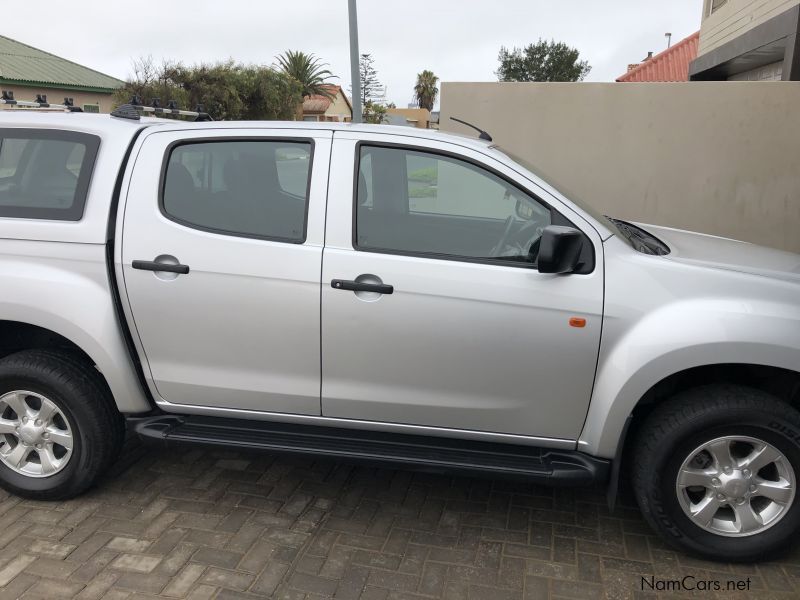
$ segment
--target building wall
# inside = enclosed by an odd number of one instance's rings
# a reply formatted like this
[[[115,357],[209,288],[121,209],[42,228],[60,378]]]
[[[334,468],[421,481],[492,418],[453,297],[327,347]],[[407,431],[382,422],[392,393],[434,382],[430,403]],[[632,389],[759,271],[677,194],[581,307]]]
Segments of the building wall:
[[[114,106],[112,94],[106,94],[86,92],[81,92],[73,90],[59,89],[36,87],[25,87],[0,83],[0,89],[8,91],[13,91],[16,100],[34,101],[36,94],[47,94],[48,102],[61,104],[66,96],[73,98],[75,106],[83,108],[83,104],[90,104],[99,106],[99,112],[104,113],[110,113]]]
[[[406,120],[408,126],[413,126],[417,128],[428,129],[429,127],[431,115],[430,111],[424,108],[391,108],[386,111],[390,115],[396,115]]]
[[[474,132],[449,120],[450,115],[472,122],[492,134],[496,143],[533,163],[543,177],[569,197],[571,191],[606,214],[636,221],[695,230],[800,252],[800,173],[797,162],[800,155],[800,119],[796,119],[796,108],[800,103],[800,82],[746,82],[675,83],[443,83],[441,129],[475,136]]]
[[[796,5],[800,4],[800,0],[728,0],[712,13],[711,9],[713,0],[703,0],[703,18],[701,30],[700,44],[698,54],[702,55],[718,47],[736,37],[778,15]]]
[[[728,77],[728,81],[781,81],[784,67],[784,61],[781,61],[739,73],[735,75]]]
[[[325,117],[337,117],[337,121],[343,122],[345,119],[352,120],[352,111],[349,105],[343,96],[341,92],[339,92],[325,113]]]

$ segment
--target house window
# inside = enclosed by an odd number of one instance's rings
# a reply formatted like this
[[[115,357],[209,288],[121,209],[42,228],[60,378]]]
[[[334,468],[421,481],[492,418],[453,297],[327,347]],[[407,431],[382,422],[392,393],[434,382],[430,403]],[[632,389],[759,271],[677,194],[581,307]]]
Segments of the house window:
[[[711,6],[710,13],[714,13],[717,9],[726,4],[727,0],[711,0]]]
[[[100,112],[99,105],[95,104],[84,104],[82,108],[84,112],[89,113],[98,113]]]

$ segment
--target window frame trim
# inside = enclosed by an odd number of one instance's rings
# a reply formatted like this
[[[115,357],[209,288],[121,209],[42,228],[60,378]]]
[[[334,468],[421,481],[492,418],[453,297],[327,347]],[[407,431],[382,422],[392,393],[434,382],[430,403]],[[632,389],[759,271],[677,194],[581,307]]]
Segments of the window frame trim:
[[[708,17],[715,13],[724,6],[726,5],[728,0],[722,0],[715,6],[716,0],[709,0],[709,8]]]
[[[168,220],[187,228],[223,236],[267,241],[297,245],[303,245],[307,242],[308,232],[309,210],[311,202],[311,186],[314,170],[314,163],[316,152],[315,138],[307,137],[297,137],[258,135],[254,136],[240,135],[232,136],[219,136],[188,138],[176,140],[168,144],[164,151],[158,186],[158,205],[160,214]],[[238,142],[284,142],[309,144],[310,152],[306,190],[302,236],[300,239],[235,232],[223,229],[203,226],[179,218],[167,212],[164,203],[164,195],[166,184],[166,179],[170,158],[173,150],[180,146],[213,143]]]
[[[72,142],[84,146],[85,153],[74,191],[73,204],[70,208],[65,209],[38,207],[0,206],[0,218],[22,219],[76,223],[83,220],[88,202],[90,188],[102,141],[100,136],[86,132],[61,129],[2,127],[0,131],[0,140],[8,139],[61,141]]]
[[[550,211],[552,225],[555,220],[562,221],[581,232],[591,249],[591,263],[582,270],[571,274],[586,275],[595,272],[597,263],[595,246],[588,234],[541,197],[488,164],[456,152],[407,143],[364,140],[358,140],[355,144],[352,201],[351,243],[354,251],[395,256],[402,256],[497,266],[528,270],[538,272],[538,267],[533,264],[516,263],[508,260],[480,257],[466,257],[458,255],[359,247],[357,239],[358,197],[358,189],[362,147],[374,147],[412,151],[436,155],[467,163],[490,173],[526,195],[532,197]],[[558,215],[557,219],[553,215]]]

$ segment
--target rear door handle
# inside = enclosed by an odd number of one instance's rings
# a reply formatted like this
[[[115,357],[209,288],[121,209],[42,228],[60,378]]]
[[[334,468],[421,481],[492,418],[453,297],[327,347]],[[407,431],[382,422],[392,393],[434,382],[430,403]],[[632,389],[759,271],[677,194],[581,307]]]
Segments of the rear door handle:
[[[331,281],[331,287],[338,290],[370,292],[382,294],[392,294],[394,290],[393,285],[369,283],[347,280],[335,279]]]
[[[158,272],[166,272],[180,274],[187,274],[191,271],[189,265],[178,264],[174,264],[152,261],[134,260],[132,263],[132,269],[144,270]]]

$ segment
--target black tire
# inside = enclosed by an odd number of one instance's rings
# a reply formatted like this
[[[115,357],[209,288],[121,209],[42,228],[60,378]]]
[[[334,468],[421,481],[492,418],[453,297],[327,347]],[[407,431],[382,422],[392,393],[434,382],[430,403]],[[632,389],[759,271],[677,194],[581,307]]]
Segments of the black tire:
[[[655,409],[639,431],[635,441],[632,480],[635,496],[646,520],[672,547],[709,560],[737,562],[750,562],[772,557],[786,549],[794,540],[800,525],[800,499],[797,494],[777,525],[747,536],[731,537],[708,531],[693,522],[681,507],[676,489],[678,473],[684,460],[703,444],[722,436],[747,436],[769,443],[783,453],[794,471],[796,481],[800,481],[800,412],[763,391],[732,385],[714,385],[696,388],[682,393]]]
[[[0,359],[0,396],[12,390],[23,389],[46,396],[64,413],[73,432],[73,449],[68,463],[63,469],[48,477],[30,477],[16,472],[0,462],[0,486],[12,493],[27,498],[45,500],[62,500],[74,497],[89,488],[117,457],[124,441],[125,422],[116,409],[107,386],[95,367],[73,353],[57,350],[25,350]]]
[[[111,425],[110,436],[111,447],[101,469],[101,473],[105,472],[119,457],[122,451],[125,440],[126,430],[125,420],[116,408],[111,392],[102,376],[95,367],[87,363],[85,358],[74,352],[63,351],[41,350],[41,354],[55,356],[56,360],[70,361],[71,366],[77,370],[83,371],[89,383],[95,387],[95,394],[104,399],[103,405],[108,413],[107,418]]]

